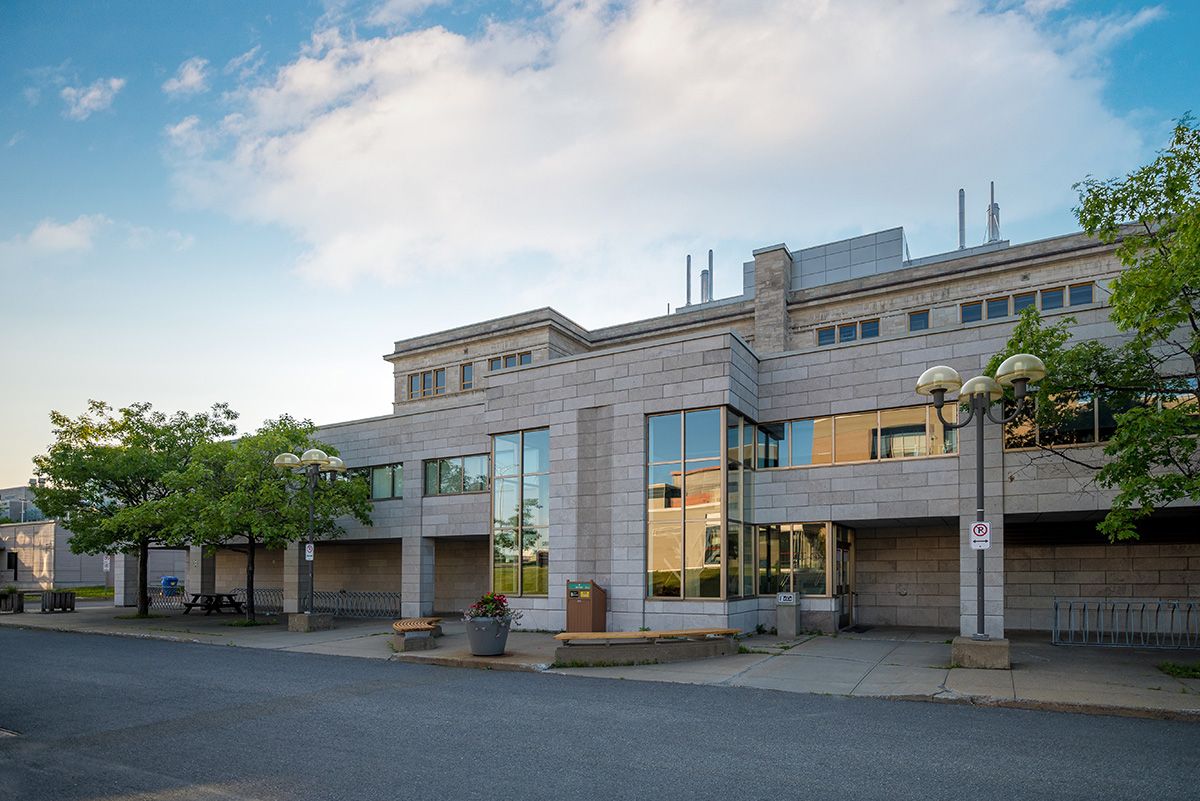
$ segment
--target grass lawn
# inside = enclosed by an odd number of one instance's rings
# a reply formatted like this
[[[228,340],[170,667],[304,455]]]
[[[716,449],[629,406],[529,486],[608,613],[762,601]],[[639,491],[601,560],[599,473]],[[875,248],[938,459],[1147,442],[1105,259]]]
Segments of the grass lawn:
[[[112,599],[114,596],[113,588],[104,586],[84,586],[82,587],[61,588],[68,591],[75,592],[77,599],[87,598],[88,599]]]
[[[1163,672],[1177,678],[1200,679],[1200,663],[1190,664],[1184,664],[1169,662],[1165,662],[1158,665],[1159,669]]]

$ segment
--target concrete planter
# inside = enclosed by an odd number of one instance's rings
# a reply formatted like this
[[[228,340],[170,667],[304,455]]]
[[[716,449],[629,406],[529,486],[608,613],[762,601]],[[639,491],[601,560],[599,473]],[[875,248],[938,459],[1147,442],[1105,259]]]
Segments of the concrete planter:
[[[508,634],[510,629],[510,623],[503,623],[495,618],[482,618],[465,619],[464,624],[468,638],[471,654],[477,656],[498,656],[504,653]]]

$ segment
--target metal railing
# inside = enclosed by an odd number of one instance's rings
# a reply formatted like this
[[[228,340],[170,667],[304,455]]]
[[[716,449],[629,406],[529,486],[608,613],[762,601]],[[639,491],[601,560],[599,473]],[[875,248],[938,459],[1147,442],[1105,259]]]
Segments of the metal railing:
[[[187,597],[185,587],[181,584],[172,588],[148,587],[149,605],[151,609],[174,611],[181,611]]]
[[[1099,599],[1063,599],[1055,598],[1052,640],[1053,644],[1176,649],[1200,647],[1200,600],[1130,599],[1103,598]]]
[[[318,591],[314,594],[314,606],[317,613],[331,614],[340,617],[375,618],[400,618],[401,593],[395,592]],[[283,590],[278,588],[255,588],[255,611],[270,614],[281,614],[283,606]],[[244,602],[246,598],[245,588],[234,588],[233,592],[238,599]]]
[[[283,590],[279,588],[256,588],[254,592],[255,612],[265,614],[281,614],[283,609]],[[247,602],[247,593],[245,588],[238,587],[232,590],[235,598],[243,603]]]

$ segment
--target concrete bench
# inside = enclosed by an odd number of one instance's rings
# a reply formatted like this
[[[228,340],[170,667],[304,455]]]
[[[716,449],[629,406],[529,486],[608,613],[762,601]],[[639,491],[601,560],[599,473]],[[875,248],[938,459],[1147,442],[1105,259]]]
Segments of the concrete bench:
[[[626,632],[564,632],[556,635],[555,639],[563,643],[556,650],[556,664],[568,666],[597,666],[643,664],[682,661],[736,653],[733,638],[740,630],[729,628],[696,628],[690,629]]]
[[[442,635],[442,630],[440,624],[443,618],[433,617],[408,618],[395,621],[392,626],[393,632],[393,644],[396,651],[400,652],[430,649],[436,647],[435,638]]]

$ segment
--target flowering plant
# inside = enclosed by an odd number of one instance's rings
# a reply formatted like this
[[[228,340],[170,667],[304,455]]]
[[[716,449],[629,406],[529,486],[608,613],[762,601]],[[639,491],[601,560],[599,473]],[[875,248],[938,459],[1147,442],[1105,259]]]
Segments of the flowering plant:
[[[478,618],[494,618],[502,624],[507,625],[519,619],[524,614],[519,610],[511,609],[508,605],[507,597],[503,594],[487,593],[464,611],[464,618],[469,621]]]

